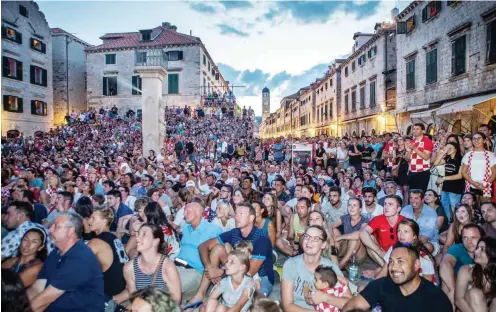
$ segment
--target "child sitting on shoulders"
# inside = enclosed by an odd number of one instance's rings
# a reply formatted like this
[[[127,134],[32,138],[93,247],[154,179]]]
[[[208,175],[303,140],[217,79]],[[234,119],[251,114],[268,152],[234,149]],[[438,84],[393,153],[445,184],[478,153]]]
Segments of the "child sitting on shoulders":
[[[201,311],[208,312],[225,312],[229,310],[244,312],[247,312],[252,303],[255,290],[255,283],[253,279],[247,275],[250,267],[250,255],[237,249],[229,253],[227,261],[224,266],[227,277],[223,278],[219,283],[214,286],[206,303],[202,308]],[[218,301],[221,296],[223,300],[223,304]]]
[[[250,258],[251,258],[253,251],[253,245],[250,241],[242,240],[244,241],[240,241],[235,247],[235,250],[237,250],[248,254]],[[253,277],[254,282],[255,280],[256,290],[260,290],[261,286],[261,279],[258,273],[256,273]]]
[[[320,265],[315,269],[314,282],[316,291],[320,291],[337,297],[347,297],[351,298],[351,294],[348,290],[347,286],[340,283],[337,278],[336,274],[332,268]],[[316,311],[325,312],[340,312],[340,309],[324,302],[317,305],[313,305]]]

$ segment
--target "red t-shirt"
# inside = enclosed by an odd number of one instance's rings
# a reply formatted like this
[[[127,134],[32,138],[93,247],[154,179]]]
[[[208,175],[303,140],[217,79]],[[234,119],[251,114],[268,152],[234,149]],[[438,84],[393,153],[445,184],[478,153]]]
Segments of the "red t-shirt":
[[[397,242],[397,229],[399,222],[407,218],[400,215],[394,227],[391,227],[385,215],[381,215],[373,218],[367,225],[372,228],[373,232],[372,233],[376,238],[379,245],[383,251],[387,251],[391,247]]]

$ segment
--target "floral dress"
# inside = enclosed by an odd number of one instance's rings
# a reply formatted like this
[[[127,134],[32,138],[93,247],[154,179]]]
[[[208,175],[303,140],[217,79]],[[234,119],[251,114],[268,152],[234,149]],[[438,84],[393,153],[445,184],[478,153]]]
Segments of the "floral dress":
[[[169,259],[174,260],[175,258],[179,253],[180,249],[180,245],[175,234],[171,228],[167,226],[163,225],[161,225],[162,230],[164,235],[164,239],[167,245],[166,255],[167,255]]]

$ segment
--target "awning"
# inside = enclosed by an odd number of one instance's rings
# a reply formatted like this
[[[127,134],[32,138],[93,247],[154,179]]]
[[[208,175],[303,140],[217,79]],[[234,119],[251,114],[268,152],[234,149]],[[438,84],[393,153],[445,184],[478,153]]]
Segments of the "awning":
[[[470,97],[454,101],[446,102],[440,107],[433,109],[421,112],[411,114],[409,118],[424,118],[431,117],[434,112],[437,116],[461,112],[469,111],[473,111],[473,106],[490,100],[496,97],[496,93],[493,93],[485,95]]]

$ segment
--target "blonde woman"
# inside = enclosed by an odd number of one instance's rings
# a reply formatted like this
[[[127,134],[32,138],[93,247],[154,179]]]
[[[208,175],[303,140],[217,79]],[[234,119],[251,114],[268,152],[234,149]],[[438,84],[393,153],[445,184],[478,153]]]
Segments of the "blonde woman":
[[[49,177],[48,182],[48,187],[44,190],[42,190],[40,195],[41,197],[41,202],[46,206],[53,206],[55,203],[56,196],[58,191],[64,191],[64,189],[59,176],[57,175],[53,175]]]
[[[231,230],[235,228],[235,223],[234,218],[230,217],[230,214],[233,209],[231,205],[228,201],[224,200],[220,200],[217,205],[216,212],[216,216],[212,221],[212,223],[217,225],[221,228],[223,232],[226,232]]]

